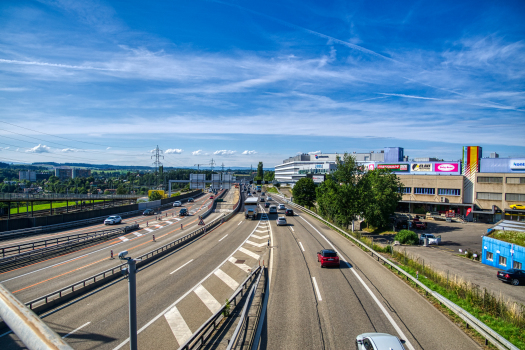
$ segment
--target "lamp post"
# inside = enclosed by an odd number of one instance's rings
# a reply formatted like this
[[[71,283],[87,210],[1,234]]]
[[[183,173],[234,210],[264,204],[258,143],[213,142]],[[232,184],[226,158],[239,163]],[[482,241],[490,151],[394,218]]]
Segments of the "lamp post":
[[[126,260],[128,265],[128,266],[125,272],[123,269],[123,273],[127,273],[128,277],[128,287],[129,309],[129,330],[130,346],[130,350],[137,350],[137,322],[136,299],[136,261],[130,257],[126,257],[129,251],[123,251],[118,254],[120,260]]]

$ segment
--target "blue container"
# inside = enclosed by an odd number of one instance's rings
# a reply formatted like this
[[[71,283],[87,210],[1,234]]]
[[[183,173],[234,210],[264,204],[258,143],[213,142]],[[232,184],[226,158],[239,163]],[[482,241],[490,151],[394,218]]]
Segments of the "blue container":
[[[516,268],[523,269],[525,265],[525,247],[495,239],[490,237],[484,236],[482,242],[482,263],[491,266],[495,267],[501,270],[508,270],[512,268]]]

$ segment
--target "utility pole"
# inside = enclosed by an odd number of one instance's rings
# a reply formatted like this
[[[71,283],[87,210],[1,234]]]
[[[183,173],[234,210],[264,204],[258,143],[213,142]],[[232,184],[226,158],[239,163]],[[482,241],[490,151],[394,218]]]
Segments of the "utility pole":
[[[156,185],[158,188],[159,182],[159,178],[158,180],[159,173],[159,169],[162,164],[160,161],[160,158],[164,159],[164,156],[162,155],[163,151],[159,149],[158,144],[155,150],[153,150],[154,154],[150,157],[153,159],[154,157],[155,161],[153,163],[154,167],[155,165],[156,173]]]
[[[212,172],[213,174],[213,169],[215,164],[216,164],[213,158],[212,158],[210,162],[211,173]]]

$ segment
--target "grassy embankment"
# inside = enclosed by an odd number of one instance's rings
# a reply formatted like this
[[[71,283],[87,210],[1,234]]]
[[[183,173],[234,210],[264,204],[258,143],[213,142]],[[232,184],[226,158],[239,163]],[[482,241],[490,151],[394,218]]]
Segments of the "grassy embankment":
[[[46,204],[37,204],[33,205],[33,209],[34,211],[41,210],[49,210],[50,208],[50,204],[48,203]],[[68,203],[64,202],[53,202],[53,209],[55,209],[61,207],[66,207]],[[19,213],[25,213],[26,211],[26,207],[25,202],[21,202],[19,209]],[[11,210],[11,214],[17,214],[18,212],[16,206],[14,209],[12,206]],[[69,204],[70,207],[74,206],[75,201],[70,201]],[[87,202],[86,200],[86,204],[82,206],[87,206],[91,205],[91,201]],[[30,213],[31,209],[31,205],[29,202],[28,210]],[[95,202],[102,202],[102,200],[95,200]]]

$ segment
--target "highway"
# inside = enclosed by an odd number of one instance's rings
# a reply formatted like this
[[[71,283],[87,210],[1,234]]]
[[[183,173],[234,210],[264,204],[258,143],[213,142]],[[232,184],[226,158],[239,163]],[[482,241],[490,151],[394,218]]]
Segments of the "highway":
[[[479,346],[414,290],[352,243],[306,214],[299,212],[288,219],[288,226],[277,226],[275,220],[285,212],[280,210],[278,215],[262,213],[257,220],[245,220],[242,212],[200,238],[141,269],[137,274],[138,340],[140,349],[176,349],[216,311],[246,277],[254,266],[263,263],[270,268],[270,298],[261,349],[333,349],[354,348],[355,336],[367,332],[387,332],[405,340],[405,349],[479,349]],[[60,334],[76,349],[128,349],[128,319],[127,280],[122,278],[43,315],[44,321]],[[182,234],[178,222],[156,229],[156,243],[151,241],[151,233],[138,237],[133,232],[125,236],[130,241],[116,240],[59,258],[0,275],[5,285],[21,299],[26,301],[121,262],[108,259],[108,250],[114,247],[115,253],[127,249],[133,258]],[[343,260],[340,268],[320,268],[315,252],[324,248],[336,249]],[[23,346],[15,335],[11,333],[0,335],[0,349],[17,349]],[[206,196],[194,205],[205,208]],[[195,225],[194,217],[187,217],[187,225]],[[222,214],[214,212],[207,221]],[[271,251],[273,261],[268,264],[268,256]]]

